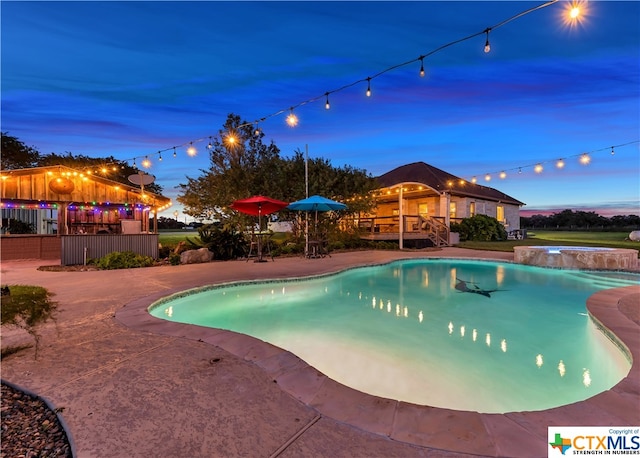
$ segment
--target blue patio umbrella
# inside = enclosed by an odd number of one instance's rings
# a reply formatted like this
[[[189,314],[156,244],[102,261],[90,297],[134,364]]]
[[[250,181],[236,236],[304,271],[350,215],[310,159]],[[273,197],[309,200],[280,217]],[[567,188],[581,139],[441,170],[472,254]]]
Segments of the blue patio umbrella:
[[[295,211],[315,212],[315,222],[317,227],[317,216],[318,212],[338,211],[346,209],[347,205],[318,195],[314,195],[309,197],[289,204],[286,208]],[[308,222],[307,223],[305,233],[305,240],[306,244],[305,249],[305,253],[309,253],[309,245]]]

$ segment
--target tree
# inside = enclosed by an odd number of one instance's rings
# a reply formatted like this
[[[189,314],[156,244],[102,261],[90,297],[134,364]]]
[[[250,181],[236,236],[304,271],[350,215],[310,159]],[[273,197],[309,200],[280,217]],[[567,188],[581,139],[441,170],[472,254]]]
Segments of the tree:
[[[265,145],[262,140],[264,134],[260,132],[256,135],[253,125],[242,120],[237,115],[229,114],[223,128],[219,133],[219,138],[213,138],[210,153],[210,170],[201,170],[202,176],[195,178],[187,177],[187,183],[179,185],[182,191],[177,200],[185,206],[184,213],[197,218],[206,219],[225,219],[228,215],[228,206],[235,200],[257,194],[263,194],[282,199],[283,195],[273,184],[268,172],[276,170],[279,159],[279,151],[275,144]]]
[[[26,146],[23,142],[5,132],[1,132],[1,168],[4,170],[36,167],[41,154],[33,147]]]
[[[229,205],[235,200],[255,195],[263,195],[289,202],[305,198],[305,156],[297,149],[291,158],[280,157],[280,151],[272,141],[269,145],[263,144],[264,132],[255,130],[253,125],[242,120],[236,114],[229,114],[219,136],[213,139],[210,154],[210,169],[201,171],[202,175],[196,178],[187,176],[187,184],[180,184],[181,192],[177,199],[185,208],[184,213],[197,218],[222,220],[232,223],[245,224],[252,221],[245,216],[229,211]],[[334,168],[327,159],[316,158],[308,161],[310,195],[319,194],[339,201],[348,201],[349,212],[369,211],[373,205],[373,199],[369,194],[376,186],[375,181],[363,171],[349,167]]]

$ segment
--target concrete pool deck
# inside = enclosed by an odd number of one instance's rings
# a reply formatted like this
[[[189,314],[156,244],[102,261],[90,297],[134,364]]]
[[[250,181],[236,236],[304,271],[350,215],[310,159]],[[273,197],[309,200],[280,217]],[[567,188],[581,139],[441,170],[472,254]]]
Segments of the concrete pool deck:
[[[41,395],[62,411],[78,457],[232,457],[364,457],[547,456],[547,426],[611,426],[640,425],[640,285],[600,292],[589,299],[588,310],[621,339],[634,357],[630,374],[612,389],[583,402],[544,411],[501,414],[482,414],[420,406],[368,396],[332,381],[291,354],[253,338],[235,333],[157,320],[146,313],[146,308],[156,299],[186,289],[230,281],[295,277],[333,272],[350,267],[415,257],[472,258],[513,261],[513,254],[448,248],[438,251],[393,252],[377,251],[338,253],[323,259],[280,258],[267,263],[236,261],[109,271],[63,272],[37,271],[37,267],[56,262],[18,261],[1,263],[2,284],[41,285],[54,293],[59,306],[57,324],[44,325],[39,359],[34,361],[32,349],[2,359],[2,379]],[[24,333],[3,329],[2,347],[32,342]]]

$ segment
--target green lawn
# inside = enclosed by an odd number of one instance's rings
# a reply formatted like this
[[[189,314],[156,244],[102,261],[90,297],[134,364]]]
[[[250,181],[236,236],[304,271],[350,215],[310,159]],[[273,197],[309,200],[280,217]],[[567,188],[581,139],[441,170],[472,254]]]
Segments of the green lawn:
[[[497,242],[460,242],[457,246],[464,248],[483,250],[512,252],[514,246],[535,245],[578,246],[596,246],[612,248],[628,248],[640,250],[640,242],[625,240],[630,232],[604,232],[538,231],[528,232],[528,238],[523,240],[512,240]],[[181,241],[185,241],[187,236],[193,239],[198,237],[198,231],[173,231],[159,233],[159,240],[162,246],[174,247]],[[284,234],[277,234],[278,237]]]
[[[186,241],[187,236],[191,239],[198,239],[198,232],[194,230],[184,230],[182,231],[159,231],[159,240],[160,244],[164,247],[173,247],[177,246],[180,241]]]
[[[627,232],[603,232],[539,231],[529,231],[527,239],[521,240],[511,240],[499,242],[460,242],[457,246],[464,248],[500,251],[513,251],[513,246],[534,245],[578,246],[595,246],[613,248],[628,248],[640,250],[640,242],[633,242],[625,239],[630,234]]]

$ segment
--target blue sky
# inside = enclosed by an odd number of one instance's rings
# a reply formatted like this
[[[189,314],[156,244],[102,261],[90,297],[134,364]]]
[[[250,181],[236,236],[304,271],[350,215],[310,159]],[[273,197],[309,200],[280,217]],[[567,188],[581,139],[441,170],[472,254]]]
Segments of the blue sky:
[[[181,145],[176,158],[166,152],[159,163],[157,151],[217,135],[229,112],[251,121],[267,118],[260,126],[267,142],[273,140],[285,157],[308,146],[310,156],[328,158],[336,167],[348,164],[378,175],[409,162],[423,161],[461,177],[494,187],[526,203],[524,211],[593,210],[606,215],[640,213],[640,2],[591,2],[583,6],[580,23],[566,25],[568,2],[561,1],[525,15],[490,31],[491,52],[484,53],[484,33],[425,57],[426,77],[419,78],[419,60],[384,73],[371,81],[372,97],[365,97],[366,81],[334,93],[338,89],[495,25],[543,2],[433,2],[23,2],[1,1],[1,129],[40,151],[126,159],[149,157],[153,165],[149,170],[175,203],[178,184],[208,168],[206,141],[195,143],[199,154],[190,158]],[[295,109],[300,124],[293,129],[285,123],[285,114],[270,116],[303,103]],[[591,164],[579,165],[578,156],[590,152]],[[330,92],[331,109],[326,110],[324,93]],[[562,171],[554,166],[558,158],[566,159]],[[532,170],[536,163],[543,163],[543,173]],[[166,212],[167,217],[180,207],[176,204]]]

